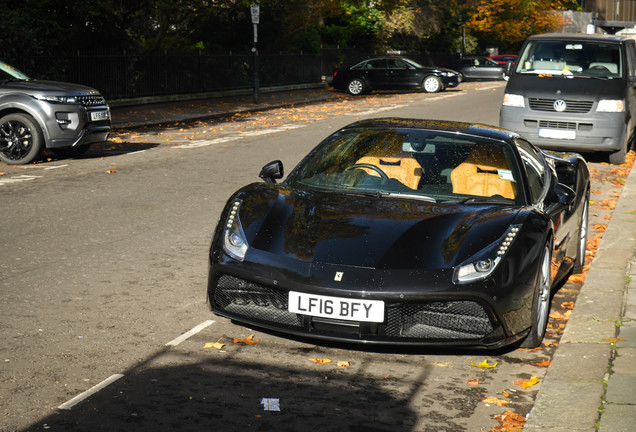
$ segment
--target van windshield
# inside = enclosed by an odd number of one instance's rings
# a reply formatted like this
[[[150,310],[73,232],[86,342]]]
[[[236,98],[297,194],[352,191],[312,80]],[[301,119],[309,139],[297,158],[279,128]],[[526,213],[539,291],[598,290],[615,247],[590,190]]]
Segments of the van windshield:
[[[596,77],[606,79],[623,78],[623,71],[620,45],[596,42],[564,41],[532,41],[526,46],[517,63],[516,72],[520,74],[555,75],[560,75],[572,77]]]

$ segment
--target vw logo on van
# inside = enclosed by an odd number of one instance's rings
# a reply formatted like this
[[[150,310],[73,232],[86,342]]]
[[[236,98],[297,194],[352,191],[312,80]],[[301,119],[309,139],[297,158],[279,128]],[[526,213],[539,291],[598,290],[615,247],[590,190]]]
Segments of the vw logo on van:
[[[565,100],[559,99],[555,101],[553,105],[554,110],[558,112],[562,112],[566,110],[567,106],[566,102],[564,101]]]

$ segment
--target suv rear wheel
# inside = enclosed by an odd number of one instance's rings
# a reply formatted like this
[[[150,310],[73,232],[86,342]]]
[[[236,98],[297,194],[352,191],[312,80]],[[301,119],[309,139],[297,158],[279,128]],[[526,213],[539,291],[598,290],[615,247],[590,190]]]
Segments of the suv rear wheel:
[[[0,119],[0,159],[6,163],[19,165],[29,163],[35,159],[41,152],[43,145],[43,136],[41,131],[35,120],[30,115],[19,113],[13,113],[5,116]]]

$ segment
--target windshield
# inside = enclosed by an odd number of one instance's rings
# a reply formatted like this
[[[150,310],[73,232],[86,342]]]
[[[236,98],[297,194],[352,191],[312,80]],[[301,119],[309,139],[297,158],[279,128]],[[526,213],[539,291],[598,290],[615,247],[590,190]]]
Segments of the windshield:
[[[526,46],[517,63],[516,72],[522,74],[556,75],[590,77],[597,77],[610,79],[623,77],[621,52],[620,45],[596,42],[556,41],[533,41]]]
[[[286,182],[293,187],[318,189],[338,192],[400,197],[430,201],[490,202],[510,204],[518,200],[518,186],[519,173],[509,146],[499,141],[451,132],[415,129],[354,129],[338,132],[326,139],[307,156],[290,175]]]
[[[9,65],[5,63],[0,61],[0,80],[14,79],[25,80],[31,79],[27,75]]]

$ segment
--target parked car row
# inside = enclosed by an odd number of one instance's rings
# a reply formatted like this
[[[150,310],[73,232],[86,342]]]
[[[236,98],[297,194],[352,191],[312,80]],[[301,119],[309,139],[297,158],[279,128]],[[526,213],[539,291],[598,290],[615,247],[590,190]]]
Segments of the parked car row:
[[[484,57],[465,57],[459,62],[450,68],[438,67],[425,67],[410,59],[403,57],[388,56],[369,59],[360,62],[350,67],[337,69],[333,74],[330,85],[336,89],[347,91],[353,95],[360,95],[376,90],[423,90],[430,93],[437,92],[456,87],[465,79],[506,79],[506,67]]]

